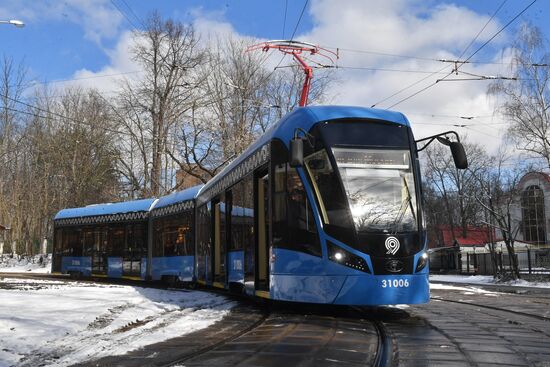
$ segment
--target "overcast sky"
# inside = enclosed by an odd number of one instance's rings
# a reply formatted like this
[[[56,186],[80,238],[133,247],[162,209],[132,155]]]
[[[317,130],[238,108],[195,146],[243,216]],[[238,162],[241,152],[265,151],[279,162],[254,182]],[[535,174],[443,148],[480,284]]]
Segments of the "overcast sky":
[[[489,81],[442,81],[422,93],[403,100],[447,75],[452,69],[452,64],[441,63],[438,59],[467,59],[533,1],[531,0],[437,1],[415,0],[308,0],[237,1],[199,0],[147,1],[120,0],[0,1],[0,20],[20,19],[26,23],[26,28],[0,25],[0,49],[3,54],[25,62],[33,80],[50,83],[52,87],[64,85],[60,80],[80,79],[72,82],[101,89],[102,93],[112,93],[116,88],[116,78],[139,75],[139,71],[129,58],[128,47],[132,43],[131,31],[139,27],[150,12],[156,9],[164,16],[192,23],[203,37],[212,32],[232,33],[235,37],[252,37],[260,39],[289,39],[295,30],[294,38],[339,51],[338,66],[345,67],[335,71],[338,81],[329,92],[332,103],[394,109],[406,113],[418,138],[452,128],[494,151],[500,143],[506,124],[494,110],[499,101],[486,96]],[[475,63],[464,65],[461,70],[477,75],[509,75],[509,46],[520,23],[528,21],[540,27],[547,36],[550,31],[548,19],[550,1],[539,0],[519,18],[471,58]],[[390,98],[395,93],[426,77],[426,79]],[[446,79],[468,78],[467,75],[453,75]],[[280,55],[273,53],[270,57],[280,61]]]

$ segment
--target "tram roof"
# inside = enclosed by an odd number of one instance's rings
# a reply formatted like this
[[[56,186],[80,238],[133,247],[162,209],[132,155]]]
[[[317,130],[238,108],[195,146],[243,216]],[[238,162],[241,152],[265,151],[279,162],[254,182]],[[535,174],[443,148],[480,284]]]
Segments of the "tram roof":
[[[145,199],[124,202],[112,203],[94,204],[78,208],[71,208],[63,209],[56,214],[54,220],[73,218],[117,214],[137,212],[148,212],[151,208],[152,204],[157,200],[153,198]]]
[[[162,197],[158,199],[158,200],[150,210],[154,210],[174,204],[194,199],[200,190],[204,185],[198,185],[181,191],[177,191],[170,194]]]
[[[410,126],[408,119],[402,113],[393,111],[363,107],[348,106],[324,105],[322,106],[312,106],[300,107],[287,114],[280,120],[274,124],[259,138],[252,144],[237,158],[228,165],[204,186],[201,192],[205,191],[216,183],[229,172],[238,165],[252,153],[269,141],[274,138],[280,138],[288,147],[290,139],[293,137],[295,128],[299,127],[307,131],[316,124],[324,121],[339,120],[345,121],[354,119],[387,121],[406,126]]]

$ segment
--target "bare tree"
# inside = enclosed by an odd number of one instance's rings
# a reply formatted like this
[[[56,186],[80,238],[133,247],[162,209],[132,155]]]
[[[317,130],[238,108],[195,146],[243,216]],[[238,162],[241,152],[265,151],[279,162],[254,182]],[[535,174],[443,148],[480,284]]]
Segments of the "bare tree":
[[[548,109],[550,105],[550,69],[548,65],[550,61],[550,55],[548,51],[548,42],[543,36],[539,28],[524,24],[519,31],[518,36],[513,46],[513,56],[512,71],[517,79],[516,81],[497,81],[489,87],[489,94],[500,95],[504,97],[504,103],[501,109],[503,114],[510,122],[509,135],[515,142],[518,148],[544,159],[550,169],[550,122]]]
[[[430,188],[427,192],[432,196],[426,203],[428,212],[432,211],[439,212],[436,216],[428,213],[428,217],[435,221],[438,225],[445,224],[449,226],[453,240],[457,238],[456,230],[460,230],[461,237],[467,237],[468,225],[474,225],[479,223],[481,213],[479,204],[475,198],[475,194],[480,187],[476,176],[489,169],[491,161],[482,147],[472,143],[464,142],[464,147],[468,157],[469,169],[465,170],[456,169],[446,146],[438,145],[430,146],[426,151],[425,159],[426,163],[424,176],[426,185]],[[445,217],[441,212],[444,207]],[[433,197],[437,196],[439,200]],[[433,208],[428,205],[432,204]]]
[[[21,141],[26,116],[17,102],[24,93],[27,80],[26,75],[26,68],[22,63],[18,64],[11,58],[4,56],[1,63],[0,76],[0,156],[0,222],[9,225],[11,229],[8,235],[8,241],[12,251],[22,252],[22,249],[12,248],[23,244],[22,235],[25,226],[22,220],[24,213],[18,202],[23,193],[21,185],[23,179],[21,169],[24,159]]]
[[[477,178],[480,184],[480,189],[475,195],[477,200],[489,214],[490,220],[485,223],[499,230],[503,238],[512,267],[510,276],[514,279],[520,278],[520,274],[514,244],[520,229],[520,222],[515,218],[514,213],[520,205],[519,201],[521,197],[521,193],[519,191],[518,184],[524,172],[517,167],[511,168],[506,167],[507,160],[509,159],[508,155],[503,152],[499,152],[493,159],[493,165],[492,169],[485,172],[476,173],[475,177]],[[497,269],[496,255],[494,245],[491,244],[490,249],[493,265],[493,269]]]
[[[246,52],[247,48],[255,42],[234,39],[230,37],[214,39],[207,52],[208,57],[201,70],[203,77],[199,87],[200,95],[179,131],[180,140],[175,142],[176,150],[170,150],[171,157],[177,162],[180,169],[204,182],[214,175],[231,160],[241,153],[271,125],[285,114],[298,106],[299,94],[304,75],[300,69],[293,67],[274,70],[270,70],[265,67],[265,55],[253,52]],[[314,103],[322,101],[325,96],[329,82],[329,72],[322,72],[313,82],[309,98]]]
[[[130,137],[123,143],[127,150],[122,163],[122,170],[126,171],[126,177],[133,188],[143,185],[141,195],[158,195],[170,188],[163,187],[163,176],[172,173],[162,169],[167,159],[166,151],[170,134],[174,126],[193,105],[194,92],[197,82],[195,69],[203,60],[203,54],[198,45],[198,39],[192,26],[170,20],[162,20],[158,13],[153,13],[146,22],[145,32],[135,32],[134,37],[135,45],[131,50],[134,60],[144,69],[143,77],[138,80],[127,80],[119,97],[118,104],[119,112],[117,117]]]

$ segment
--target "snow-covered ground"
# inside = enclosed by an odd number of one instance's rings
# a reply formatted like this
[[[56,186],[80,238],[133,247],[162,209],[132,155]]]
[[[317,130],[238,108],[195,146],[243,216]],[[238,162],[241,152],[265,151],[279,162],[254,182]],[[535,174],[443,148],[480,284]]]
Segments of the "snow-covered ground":
[[[41,364],[52,366],[64,366],[109,355],[123,354],[146,345],[172,338],[204,328],[222,319],[234,304],[223,297],[204,292],[179,290],[161,290],[127,286],[92,284],[79,282],[69,283],[58,281],[9,279],[0,277],[0,366],[23,365],[33,366]]]
[[[478,275],[474,276],[452,275],[440,275],[430,274],[430,282],[447,282],[460,283],[477,284],[481,285],[486,284],[496,284],[492,276],[486,276]],[[523,287],[550,288],[550,282],[536,282],[528,281],[520,279],[520,280],[506,282],[497,284],[504,285]],[[432,283],[430,286],[433,287]]]
[[[51,273],[51,260],[49,256],[42,256],[42,261],[40,264],[40,256],[36,256],[29,258],[21,258],[21,259],[6,257],[8,256],[4,255],[0,257],[0,273],[28,272],[48,274]]]

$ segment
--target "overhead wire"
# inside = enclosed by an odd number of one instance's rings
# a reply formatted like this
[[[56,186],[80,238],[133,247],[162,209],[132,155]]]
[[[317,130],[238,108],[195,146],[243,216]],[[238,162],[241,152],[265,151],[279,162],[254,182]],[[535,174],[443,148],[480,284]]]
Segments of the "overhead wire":
[[[111,3],[115,8],[130,24],[133,28],[137,30],[139,27],[135,25],[135,23],[130,19],[126,13],[122,11],[122,9],[118,6],[114,0],[110,0]]]
[[[392,53],[368,50],[364,50],[345,48],[323,45],[319,45],[324,48],[336,50],[339,52],[347,52],[369,54],[380,56],[400,58],[426,61],[439,62],[437,63],[446,62],[454,62],[459,60],[450,60],[438,58],[423,56],[418,56]],[[503,65],[512,65],[512,62],[481,61],[471,61],[471,60],[465,63],[474,64]],[[529,65],[534,66],[541,66],[546,67],[550,66],[550,64],[539,64],[535,63]]]
[[[301,21],[309,0],[306,0],[301,11],[299,18],[294,28],[294,30],[290,39],[291,42],[293,40],[299,25]],[[284,59],[287,55],[288,54],[284,53],[281,58],[277,65],[271,72],[267,77],[268,80],[273,74],[280,66]],[[286,20],[286,15],[285,18]]]
[[[333,66],[327,65],[322,65],[314,68],[320,68],[318,69],[329,68],[337,69],[358,70],[365,70],[372,71],[391,72],[408,73],[419,74],[428,74],[433,75],[438,73],[441,74],[448,74],[443,72],[437,71],[411,70],[403,69],[391,69],[387,68],[367,67],[361,67],[347,66],[337,65]]]
[[[142,25],[143,29],[147,29],[147,27],[140,17],[137,15],[126,1],[127,0],[121,0],[122,2],[127,8],[135,19]]]
[[[448,64],[434,73],[429,75],[411,84],[406,87],[401,89],[387,97],[373,104],[371,107],[375,107],[379,104],[384,102],[419,84],[440,72],[448,68]],[[472,42],[464,50],[459,58],[461,58],[470,46],[479,36],[489,23],[496,15],[503,5],[508,0],[504,0],[491,17],[485,24],[482,28],[474,38]],[[415,93],[407,98],[411,98],[416,95],[430,88],[438,82],[435,82]],[[407,99],[405,99],[387,108],[391,108],[397,104]],[[452,72],[448,75],[452,74]]]
[[[76,119],[51,111],[42,108],[25,102],[9,96],[4,96],[8,99],[14,102],[36,110],[41,112],[47,114],[61,118],[74,124],[80,124],[88,126],[95,129],[99,129],[117,134],[128,135],[131,134],[117,130],[106,127],[93,125],[87,122]],[[13,111],[32,116],[35,116],[40,118],[53,120],[52,116],[45,116],[7,107],[3,107],[5,108],[13,110]]]
[[[290,40],[291,41],[293,40],[296,33],[299,25],[302,19],[304,13],[307,7],[309,0],[306,0],[303,7],[298,20],[295,27],[291,37]]]
[[[463,62],[462,62],[453,69],[450,74],[442,79],[444,79],[453,74],[455,70],[456,70],[466,62],[467,62],[473,57],[495,38],[505,29],[524,13],[538,0],[534,0],[528,5],[519,13],[508,22],[504,26],[485,42]],[[436,85],[440,80],[438,80],[433,83],[422,89],[405,98],[404,98],[388,107],[387,109],[395,107],[397,105],[402,103],[432,87]],[[484,29],[490,21],[494,18],[503,5],[507,0],[505,0],[499,7],[488,21],[483,28]],[[459,58],[459,60],[463,56],[467,49],[465,49]],[[476,37],[477,38],[481,32],[481,30]],[[474,43],[471,41],[470,45]]]
[[[288,4],[288,0],[285,0],[285,6],[284,17],[283,24],[282,35],[282,39],[284,39],[285,35],[286,24],[287,16]]]

